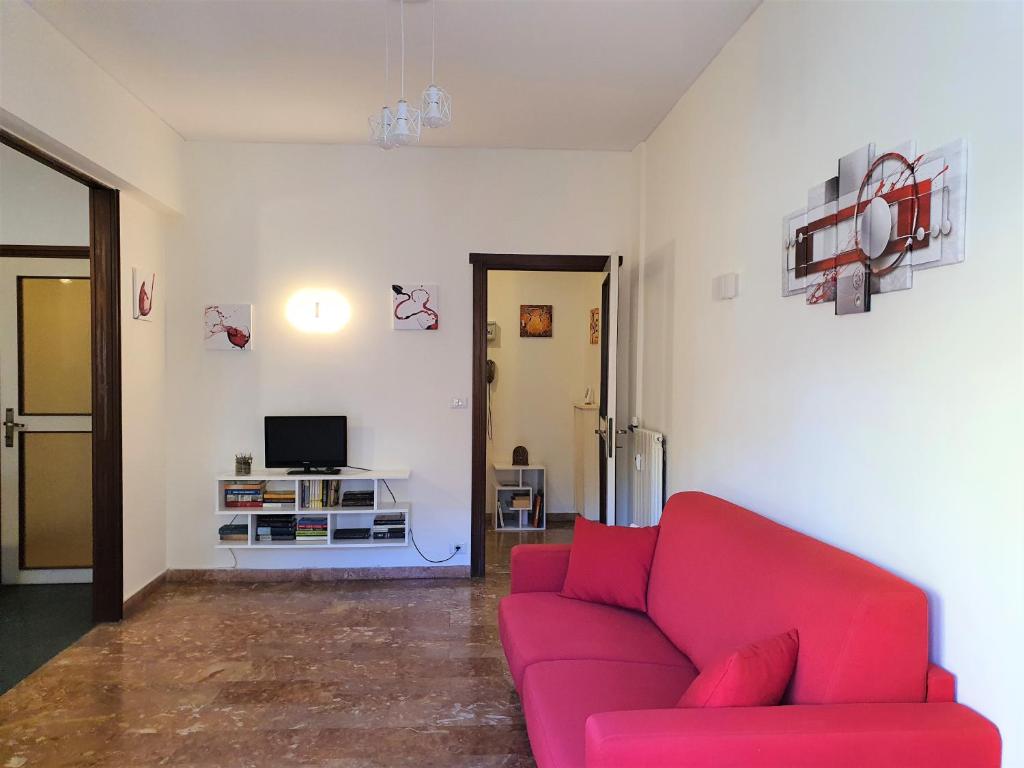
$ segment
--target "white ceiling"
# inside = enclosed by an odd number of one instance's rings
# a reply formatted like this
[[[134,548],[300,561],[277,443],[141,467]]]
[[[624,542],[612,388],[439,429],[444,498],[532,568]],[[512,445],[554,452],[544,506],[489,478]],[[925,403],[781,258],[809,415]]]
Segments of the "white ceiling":
[[[186,139],[298,142],[366,143],[368,115],[398,98],[397,0],[90,0],[30,0],[39,13]],[[437,81],[452,94],[454,120],[451,128],[423,132],[425,145],[629,150],[646,138],[755,7],[759,0],[437,0]],[[406,93],[415,106],[430,77],[430,2],[406,2]],[[392,88],[384,89],[384,11],[390,15],[392,39]]]

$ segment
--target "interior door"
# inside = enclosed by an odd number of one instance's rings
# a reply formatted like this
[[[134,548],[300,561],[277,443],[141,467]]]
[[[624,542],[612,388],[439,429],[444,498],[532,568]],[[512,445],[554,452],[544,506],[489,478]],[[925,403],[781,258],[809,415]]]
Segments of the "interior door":
[[[619,283],[620,256],[613,254],[608,260],[602,285],[601,330],[601,376],[599,406],[599,425],[596,431],[599,437],[599,474],[600,490],[599,509],[601,521],[609,525],[616,525],[616,437],[618,433],[616,423],[616,389]]]
[[[3,441],[0,445],[0,581],[5,584],[88,583],[92,578],[91,340],[89,260],[83,259],[39,258],[0,258],[0,411],[4,417]]]

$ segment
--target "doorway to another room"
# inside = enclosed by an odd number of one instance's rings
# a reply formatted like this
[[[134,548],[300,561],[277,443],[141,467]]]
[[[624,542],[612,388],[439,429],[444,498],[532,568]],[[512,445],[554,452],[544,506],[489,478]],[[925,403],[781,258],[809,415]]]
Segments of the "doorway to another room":
[[[95,622],[121,619],[122,600],[119,316],[118,312],[117,193],[9,134],[0,132],[0,412],[4,416],[0,460],[0,693],[7,690],[84,634]]]
[[[472,575],[484,576],[489,556],[504,565],[510,547],[517,543],[571,540],[571,528],[577,515],[615,524],[615,461],[614,444],[615,382],[617,334],[618,257],[471,254],[474,276],[473,350]]]

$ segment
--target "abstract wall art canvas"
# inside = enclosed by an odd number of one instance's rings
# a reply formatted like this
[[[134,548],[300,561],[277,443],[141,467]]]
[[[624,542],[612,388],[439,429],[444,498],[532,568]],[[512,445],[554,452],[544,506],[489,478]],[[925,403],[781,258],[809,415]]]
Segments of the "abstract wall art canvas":
[[[963,262],[964,258],[967,149],[965,140],[957,140],[929,152],[919,153],[911,140],[881,153],[871,143],[839,158],[835,175],[809,190],[806,207],[792,213],[783,219],[782,296],[804,294],[807,304],[834,303],[836,315],[869,312],[873,295],[912,288],[914,271]]]
[[[550,338],[553,334],[553,305],[521,305],[520,312],[520,336],[534,338]]]
[[[589,343],[592,345],[596,345],[600,343],[600,308],[593,308],[590,310],[589,333]]]
[[[204,306],[204,347],[209,350],[226,351],[236,350],[239,351],[252,349],[252,304],[217,304]]]
[[[438,286],[429,284],[404,283],[391,285],[392,301],[392,322],[394,330],[411,330],[434,331],[439,329],[439,308]]]
[[[155,281],[155,273],[149,274],[148,279],[138,267],[132,267],[132,314],[134,320],[152,321]]]

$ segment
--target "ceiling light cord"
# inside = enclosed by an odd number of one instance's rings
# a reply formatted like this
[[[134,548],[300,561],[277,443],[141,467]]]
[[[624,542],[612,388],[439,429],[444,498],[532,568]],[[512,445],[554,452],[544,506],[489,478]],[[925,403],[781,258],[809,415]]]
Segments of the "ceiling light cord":
[[[389,33],[389,15],[385,4],[384,24],[385,38],[385,69],[386,91],[390,90],[390,56]]]
[[[405,38],[404,15],[404,0],[400,0],[400,15],[401,37],[401,98],[405,100],[405,82],[404,78],[405,72]]]
[[[436,55],[436,0],[431,0],[432,22],[432,44],[431,67],[431,85],[436,83],[435,67]]]

